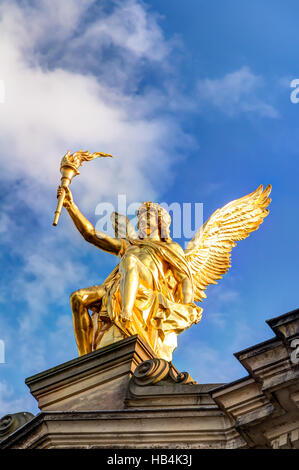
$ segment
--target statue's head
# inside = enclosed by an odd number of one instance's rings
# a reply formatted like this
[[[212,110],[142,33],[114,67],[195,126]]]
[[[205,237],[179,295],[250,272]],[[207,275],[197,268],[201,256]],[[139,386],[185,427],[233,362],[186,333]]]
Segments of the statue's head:
[[[158,232],[161,240],[166,241],[171,241],[170,235],[170,231],[171,217],[167,210],[158,204],[150,201],[148,202],[144,202],[139,208],[137,212],[138,222],[137,227],[139,231],[139,238],[151,238],[151,234]]]

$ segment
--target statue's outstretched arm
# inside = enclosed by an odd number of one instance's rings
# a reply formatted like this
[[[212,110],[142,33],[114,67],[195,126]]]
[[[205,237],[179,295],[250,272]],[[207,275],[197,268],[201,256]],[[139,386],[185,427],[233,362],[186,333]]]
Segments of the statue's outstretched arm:
[[[66,195],[65,193],[64,207],[66,208],[74,223],[74,224],[85,240],[93,244],[103,250],[113,254],[117,256],[121,250],[122,244],[120,239],[114,238],[102,232],[96,231],[92,224],[91,224],[81,212],[73,200],[72,194],[69,188],[65,189]],[[60,189],[59,187],[57,195],[59,197],[60,193]]]

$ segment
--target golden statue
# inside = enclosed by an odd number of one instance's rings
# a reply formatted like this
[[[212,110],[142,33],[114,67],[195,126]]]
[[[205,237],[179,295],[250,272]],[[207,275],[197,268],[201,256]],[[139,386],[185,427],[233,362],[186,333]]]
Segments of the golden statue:
[[[251,194],[236,200],[215,211],[190,242],[185,251],[170,238],[171,217],[167,211],[156,203],[144,202],[137,212],[138,222],[138,236],[127,217],[113,212],[112,220],[116,234],[115,238],[96,230],[80,211],[74,201],[68,185],[60,185],[57,196],[70,215],[75,225],[85,240],[99,248],[120,258],[119,263],[102,284],[78,290],[70,295],[75,336],[80,356],[132,335],[139,334],[159,358],[171,361],[173,352],[177,345],[177,336],[195,323],[200,322],[202,309],[194,303],[206,297],[204,291],[209,284],[215,284],[230,268],[230,253],[237,241],[244,239],[253,231],[257,229],[268,213],[267,207],[271,201],[269,197],[271,186],[261,186]],[[108,156],[105,154],[89,154],[99,156]]]

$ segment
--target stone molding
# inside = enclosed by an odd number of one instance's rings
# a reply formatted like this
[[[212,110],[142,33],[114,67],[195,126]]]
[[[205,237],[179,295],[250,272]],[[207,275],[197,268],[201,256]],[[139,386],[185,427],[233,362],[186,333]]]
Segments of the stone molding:
[[[271,339],[234,354],[247,371],[247,376],[227,384],[198,384],[186,373],[180,373],[172,363],[155,358],[154,354],[138,336],[129,338],[31,377],[26,382],[37,401],[42,412],[0,442],[0,448],[202,448],[299,448],[299,364],[294,360],[292,344],[299,336],[299,309],[267,321],[275,336]]]
[[[234,354],[250,375],[240,380],[211,391],[211,396],[228,417],[234,420],[235,427],[250,447],[265,447],[276,448],[280,447],[299,448],[299,441],[298,437],[299,425],[299,365],[292,362],[291,357],[292,351],[290,344],[294,338],[299,338],[299,309],[269,320],[267,322],[275,334],[274,338]]]
[[[144,386],[153,385],[159,383],[159,382],[166,383],[168,382],[174,384],[196,384],[196,383],[189,374],[188,372],[178,372],[171,362],[169,362],[163,359],[156,358],[152,358],[139,364],[135,370],[131,379],[130,383],[136,384],[138,386]]]

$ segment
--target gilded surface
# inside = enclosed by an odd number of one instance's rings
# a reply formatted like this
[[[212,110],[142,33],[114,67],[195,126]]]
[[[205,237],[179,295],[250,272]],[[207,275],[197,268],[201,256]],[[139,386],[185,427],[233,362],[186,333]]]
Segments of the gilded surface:
[[[68,151],[61,161],[60,167],[61,175],[61,186],[56,209],[53,222],[53,224],[55,227],[58,223],[65,196],[65,189],[71,184],[72,178],[80,174],[79,170],[78,170],[84,161],[89,161],[101,157],[112,157],[112,155],[99,152],[91,153],[87,151],[81,150],[72,154]]]
[[[112,219],[115,231],[115,238],[96,230],[80,211],[74,201],[68,185],[59,186],[57,196],[67,210],[77,228],[85,240],[99,248],[120,258],[118,265],[106,279],[103,284],[81,289],[71,295],[74,330],[80,356],[131,335],[139,334],[160,358],[170,361],[177,344],[177,335],[201,320],[202,309],[194,303],[206,297],[204,291],[209,284],[214,284],[226,273],[230,266],[230,253],[236,242],[245,238],[260,225],[268,212],[267,207],[271,201],[269,197],[271,186],[267,186],[264,191],[262,186],[249,195],[231,202],[222,208],[217,210],[200,229],[184,251],[178,243],[172,241],[169,234],[171,219],[169,213],[156,203],[144,202],[138,211],[138,235],[125,216],[113,212]]]

